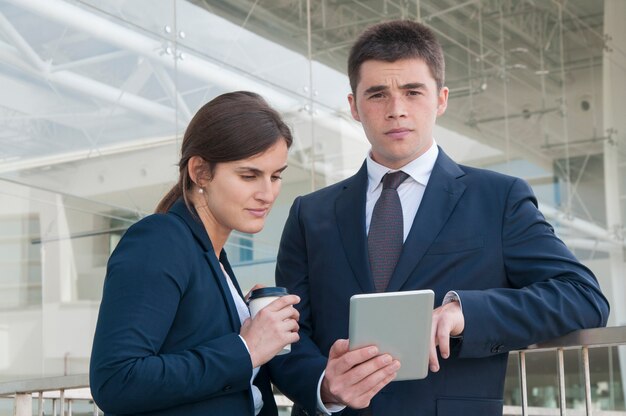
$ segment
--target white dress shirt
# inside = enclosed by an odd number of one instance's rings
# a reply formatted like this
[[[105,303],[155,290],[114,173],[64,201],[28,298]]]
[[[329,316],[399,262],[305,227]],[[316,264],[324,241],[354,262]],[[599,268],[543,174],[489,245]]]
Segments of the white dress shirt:
[[[423,197],[425,189],[436,161],[439,151],[434,139],[431,147],[423,154],[400,169],[394,170],[379,164],[372,159],[371,154],[366,159],[368,178],[368,185],[366,199],[366,233],[369,233],[372,214],[375,204],[380,196],[383,188],[382,181],[383,176],[389,172],[393,172],[401,170],[410,176],[404,182],[400,184],[397,190],[401,203],[403,214],[403,241],[406,240]]]
[[[242,324],[246,319],[250,318],[250,313],[248,307],[244,301],[240,296],[233,283],[231,278],[224,268],[224,266],[220,263],[223,272],[228,284],[230,291],[232,297],[236,307],[239,319]],[[252,384],[259,371],[259,367],[253,369],[252,375],[250,381],[254,404],[255,411],[255,415],[258,415],[263,405],[262,395],[258,387]],[[243,337],[240,334],[239,336],[249,353],[249,349]]]

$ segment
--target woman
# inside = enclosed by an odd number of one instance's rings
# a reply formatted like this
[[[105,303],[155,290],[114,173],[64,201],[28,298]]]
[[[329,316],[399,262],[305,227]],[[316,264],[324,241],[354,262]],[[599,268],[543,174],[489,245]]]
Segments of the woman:
[[[288,149],[292,142],[291,132],[278,115],[259,95],[248,92],[235,92],[219,96],[201,108],[191,121],[183,139],[179,181],[158,205],[156,213],[143,219],[128,229],[109,260],[90,364],[91,391],[97,404],[108,414],[191,415],[276,415],[277,411],[267,373],[262,366],[286,345],[298,340],[298,314],[293,305],[299,301],[298,296],[285,296],[272,303],[251,320],[240,290],[223,248],[232,229],[247,233],[259,233],[280,189],[281,173],[286,167]]]

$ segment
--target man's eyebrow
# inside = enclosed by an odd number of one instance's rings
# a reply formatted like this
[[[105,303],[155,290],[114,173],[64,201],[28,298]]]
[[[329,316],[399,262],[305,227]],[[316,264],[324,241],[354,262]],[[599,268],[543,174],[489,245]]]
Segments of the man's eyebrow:
[[[426,85],[422,83],[415,82],[413,83],[408,83],[400,86],[400,89],[422,89],[426,87]]]
[[[364,91],[364,94],[371,94],[389,90],[389,87],[385,85],[375,85],[368,88]],[[398,87],[403,90],[416,89],[423,89],[427,86],[423,83],[416,82],[413,82],[402,85]]]
[[[389,88],[388,86],[384,85],[376,85],[368,88],[364,91],[364,94],[368,94],[375,93],[388,90]]]

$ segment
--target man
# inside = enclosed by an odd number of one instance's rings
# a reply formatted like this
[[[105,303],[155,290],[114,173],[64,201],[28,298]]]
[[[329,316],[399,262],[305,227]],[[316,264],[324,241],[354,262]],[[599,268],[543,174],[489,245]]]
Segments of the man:
[[[301,338],[290,354],[272,364],[281,370],[272,372],[279,388],[296,402],[294,414],[328,413],[347,407],[342,414],[454,416],[502,415],[503,385],[509,351],[579,329],[606,325],[609,307],[592,272],[578,262],[538,211],[536,200],[529,186],[520,179],[456,164],[435,143],[432,134],[436,119],[446,111],[448,90],[444,85],[444,60],[442,51],[432,32],[420,23],[395,21],[373,26],[363,33],[351,50],[348,68],[352,92],[348,98],[353,117],[361,122],[372,150],[356,176],[295,200],[282,236],[277,267],[277,284],[302,297],[299,305]],[[397,364],[388,357],[366,349],[347,351],[349,300],[354,293],[433,289],[437,307],[434,312],[429,375],[423,380],[388,383],[395,375]],[[393,232],[387,207],[394,206],[400,228],[398,253],[391,253],[395,243],[379,244]],[[379,258],[394,259],[389,272]],[[386,209],[377,207],[384,194]],[[391,177],[400,177],[399,184],[391,184]]]

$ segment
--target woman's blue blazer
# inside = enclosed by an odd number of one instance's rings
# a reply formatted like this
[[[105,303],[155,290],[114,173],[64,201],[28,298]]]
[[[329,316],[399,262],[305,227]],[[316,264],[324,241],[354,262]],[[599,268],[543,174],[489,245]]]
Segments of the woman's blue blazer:
[[[99,407],[108,415],[138,414],[153,415],[254,415],[250,383],[252,366],[249,354],[238,334],[241,326],[231,294],[210,240],[201,222],[187,208],[183,200],[178,200],[167,213],[150,215],[129,228],[109,259],[90,363],[90,381],[92,394]],[[261,416],[277,415],[267,371],[262,368],[255,382],[262,392],[264,403]],[[242,295],[223,249],[219,259]]]

